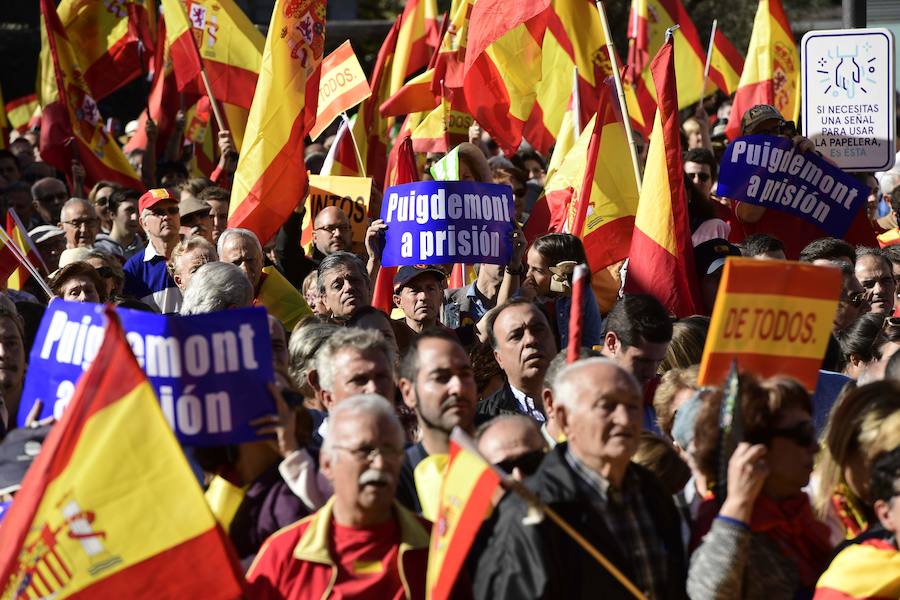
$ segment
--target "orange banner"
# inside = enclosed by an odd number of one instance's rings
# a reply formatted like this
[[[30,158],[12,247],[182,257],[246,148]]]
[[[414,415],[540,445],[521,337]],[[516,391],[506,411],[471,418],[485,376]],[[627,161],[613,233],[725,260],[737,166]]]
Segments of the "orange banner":
[[[316,139],[331,122],[340,114],[371,96],[372,93],[362,69],[348,40],[322,61],[318,97],[318,109],[316,121],[310,132],[311,139]]]
[[[789,261],[761,261],[749,258],[728,258],[724,268],[700,368],[698,383],[702,385],[719,385],[725,380],[732,361],[736,361],[739,370],[763,376],[784,375],[794,377],[810,390],[815,390],[821,365],[831,332],[841,290],[841,271],[836,268]]]

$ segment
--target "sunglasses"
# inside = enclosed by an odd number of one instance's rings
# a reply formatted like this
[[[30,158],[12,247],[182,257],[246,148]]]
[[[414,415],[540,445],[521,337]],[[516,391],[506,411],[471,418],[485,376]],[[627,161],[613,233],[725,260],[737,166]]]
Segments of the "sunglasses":
[[[867,294],[863,292],[859,292],[843,301],[855,308],[857,308],[863,304],[867,297]]]
[[[693,179],[698,178],[702,182],[706,182],[711,179],[711,175],[707,173],[701,172],[694,173],[685,173],[685,177],[688,179]]]
[[[540,465],[545,455],[544,450],[537,450],[520,455],[517,457],[508,459],[493,464],[507,474],[511,474],[516,467],[525,475],[531,475],[535,473]]]
[[[113,277],[113,272],[111,268],[107,266],[104,266],[96,268],[97,273],[104,279],[108,279]]]
[[[807,448],[817,444],[817,440],[815,428],[811,421],[805,421],[788,428],[780,428],[774,429],[769,432],[769,438],[779,437],[791,440],[801,447]]]

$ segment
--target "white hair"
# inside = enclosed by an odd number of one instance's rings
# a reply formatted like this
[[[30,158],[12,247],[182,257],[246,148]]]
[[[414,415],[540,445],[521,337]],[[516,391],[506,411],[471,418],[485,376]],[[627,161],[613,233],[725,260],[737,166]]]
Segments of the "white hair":
[[[581,369],[587,369],[602,365],[611,366],[620,371],[639,393],[642,388],[632,374],[623,369],[612,360],[606,357],[592,357],[583,359],[567,365],[558,372],[552,387],[554,401],[555,405],[561,405],[571,411],[575,408],[575,402],[582,391],[578,388],[580,381],[578,373]]]
[[[396,361],[396,354],[394,349],[380,332],[356,327],[345,327],[336,332],[325,341],[316,355],[315,364],[320,386],[323,390],[332,391],[335,377],[334,366],[334,358],[341,351],[345,349],[353,349],[360,353],[372,352],[385,356],[393,372]]]
[[[224,230],[217,241],[217,251],[220,257],[222,255],[225,244],[228,238],[235,235],[253,240],[258,250],[261,257],[264,256],[262,246],[256,234],[251,230],[243,228],[230,228]]]
[[[398,448],[402,448],[405,441],[405,433],[394,408],[389,401],[380,395],[374,394],[360,394],[349,397],[332,408],[329,413],[321,453],[327,455],[333,459],[334,455],[335,436],[331,433],[336,427],[337,421],[352,416],[364,415],[374,417],[379,420],[383,419],[389,422]]]
[[[242,270],[238,267],[229,263],[217,262],[210,262],[199,267],[193,276],[185,291],[180,314],[184,315],[201,314],[221,311],[232,308],[238,308],[250,306],[253,300],[254,292],[252,285]]]

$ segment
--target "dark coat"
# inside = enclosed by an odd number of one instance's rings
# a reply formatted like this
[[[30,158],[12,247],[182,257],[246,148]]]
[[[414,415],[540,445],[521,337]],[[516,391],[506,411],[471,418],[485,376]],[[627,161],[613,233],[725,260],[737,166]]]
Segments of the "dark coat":
[[[580,598],[629,599],[634,598],[621,584],[548,517],[536,525],[522,525],[528,506],[515,493],[509,493],[500,504],[492,535],[480,557],[474,577],[475,597],[481,599],[576,599]],[[562,443],[549,453],[536,473],[525,484],[633,582],[634,573],[621,548],[576,483],[576,475],[564,458],[567,444]],[[655,523],[657,532],[666,549],[669,579],[665,585],[670,599],[685,599],[686,563],[681,538],[679,517],[671,497],[651,473],[635,464],[630,464],[639,476],[641,490]]]
[[[504,386],[489,396],[479,401],[476,407],[476,411],[475,422],[476,426],[486,422],[499,415],[518,414],[524,414],[521,410],[518,402],[511,389],[509,383],[505,383]]]

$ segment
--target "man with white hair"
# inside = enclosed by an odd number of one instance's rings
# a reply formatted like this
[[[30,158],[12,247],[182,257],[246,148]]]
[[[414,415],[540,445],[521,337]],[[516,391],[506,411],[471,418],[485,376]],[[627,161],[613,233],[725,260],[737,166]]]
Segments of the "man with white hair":
[[[331,416],[328,435],[320,457],[321,470],[333,485],[335,494],[318,512],[272,535],[264,544],[247,574],[249,598],[348,597],[395,598],[424,598],[430,526],[394,500],[404,443],[403,429],[390,403],[379,395],[367,394],[349,398],[336,407]]]
[[[239,228],[231,228],[224,231],[219,238],[217,244],[218,254],[221,261],[235,265],[244,272],[254,289],[253,306],[265,306],[268,312],[280,320],[289,332],[303,317],[312,313],[303,296],[284,277],[274,266],[264,267],[264,258],[262,246],[255,233],[247,229]]]
[[[685,598],[686,567],[678,514],[671,497],[651,473],[630,461],[640,442],[642,390],[633,376],[607,358],[588,358],[568,366],[559,372],[554,390],[557,417],[568,440],[547,454],[534,476],[524,484],[585,537],[587,541],[610,560],[647,598]],[[632,597],[619,582],[552,521],[523,524],[529,507],[517,494],[508,494],[498,507],[497,522],[478,563],[475,579],[475,598],[557,598],[582,597],[586,589],[603,590],[608,597]]]
[[[61,210],[59,226],[65,234],[67,249],[79,247],[92,248],[100,228],[100,223],[93,205],[89,201],[79,198],[73,198],[65,202]]]
[[[178,313],[183,296],[167,270],[167,260],[178,243],[180,225],[178,199],[167,188],[150,189],[139,198],[138,205],[141,224],[148,238],[148,243],[144,251],[134,255],[124,264],[125,278],[124,294],[135,297],[162,313]]]
[[[240,269],[231,264],[219,262],[211,262],[201,266],[193,275],[185,291],[180,312],[183,315],[201,314],[215,312],[233,308],[243,308],[251,305],[253,296],[253,289]]]

